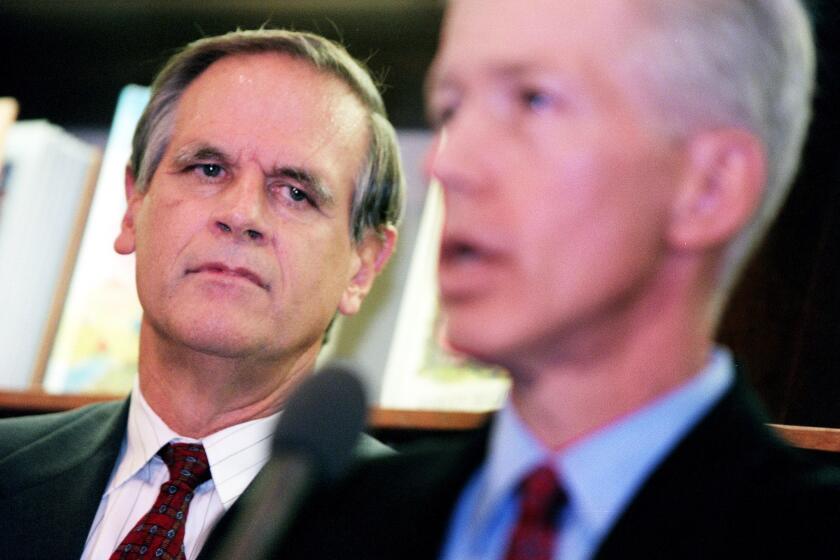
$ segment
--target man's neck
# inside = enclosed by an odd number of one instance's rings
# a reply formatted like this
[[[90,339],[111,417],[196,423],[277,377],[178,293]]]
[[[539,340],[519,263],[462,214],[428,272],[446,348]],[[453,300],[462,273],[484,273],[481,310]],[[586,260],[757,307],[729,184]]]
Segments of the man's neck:
[[[212,356],[186,348],[173,348],[174,343],[151,335],[143,329],[141,336],[139,367],[139,383],[147,403],[172,430],[186,437],[201,438],[230,426],[270,415],[280,410],[292,392],[313,371],[320,346],[316,345],[286,360],[253,360]]]
[[[671,297],[660,292],[656,297],[650,297],[629,308],[625,314],[612,317],[599,328],[590,330],[582,337],[566,340],[566,348],[558,347],[556,354],[528,364],[522,368],[510,367],[514,380],[511,396],[513,403],[521,417],[538,438],[550,448],[559,449],[602,428],[643,407],[655,399],[677,388],[702,370],[711,355],[715,319],[702,296],[693,298]]]

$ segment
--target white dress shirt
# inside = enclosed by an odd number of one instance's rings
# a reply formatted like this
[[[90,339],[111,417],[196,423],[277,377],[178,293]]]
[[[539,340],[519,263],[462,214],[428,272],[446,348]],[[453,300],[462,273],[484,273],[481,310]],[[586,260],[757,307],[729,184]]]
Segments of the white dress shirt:
[[[199,442],[203,444],[209,462],[212,478],[198,487],[188,511],[184,541],[186,559],[193,559],[198,555],[210,532],[222,515],[244,491],[269,458],[271,450],[271,439],[280,413],[230,427],[198,440],[181,436],[168,427],[146,402],[139,387],[136,381],[131,396],[126,434],[115,466],[90,530],[81,560],[107,560],[125,536],[148,511],[157,498],[161,485],[169,479],[168,468],[156,452],[168,442]]]
[[[559,529],[555,557],[559,560],[584,560],[591,557],[642,485],[679,442],[708,412],[733,383],[734,367],[729,351],[718,347],[704,369],[681,386],[633,413],[556,453],[547,449],[531,434],[509,401],[498,415],[491,432],[487,459],[462,492],[451,519],[441,558],[445,560],[499,560],[503,557],[518,515],[519,507],[516,488],[526,474],[541,464],[552,464],[568,497],[568,505],[563,509],[557,522]]]

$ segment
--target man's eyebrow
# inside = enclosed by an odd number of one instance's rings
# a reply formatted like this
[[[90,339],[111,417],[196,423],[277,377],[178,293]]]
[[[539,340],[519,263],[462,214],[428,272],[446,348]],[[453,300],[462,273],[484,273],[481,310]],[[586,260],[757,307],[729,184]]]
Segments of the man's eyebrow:
[[[510,60],[488,65],[479,72],[482,77],[493,81],[510,82],[534,76],[550,75],[561,80],[565,87],[572,88],[573,83],[563,71],[541,60]],[[458,73],[440,68],[433,64],[424,83],[424,94],[427,117],[433,117],[433,103],[438,92],[457,91],[462,87],[462,76]]]
[[[502,61],[485,67],[480,73],[484,76],[497,79],[513,79],[532,74],[548,72],[558,72],[540,61],[517,61]],[[459,74],[454,72],[444,72],[439,68],[433,67],[427,76],[424,86],[425,92],[428,97],[435,89],[456,88],[461,80]]]
[[[302,185],[316,198],[319,205],[333,206],[336,202],[332,191],[327,184],[323,182],[320,178],[303,168],[287,166],[276,167],[269,173],[269,177],[290,179]]]
[[[199,161],[206,160],[224,162],[229,162],[230,158],[223,150],[208,144],[200,144],[196,145],[189,145],[179,150],[173,157],[174,162],[178,165],[184,165]]]

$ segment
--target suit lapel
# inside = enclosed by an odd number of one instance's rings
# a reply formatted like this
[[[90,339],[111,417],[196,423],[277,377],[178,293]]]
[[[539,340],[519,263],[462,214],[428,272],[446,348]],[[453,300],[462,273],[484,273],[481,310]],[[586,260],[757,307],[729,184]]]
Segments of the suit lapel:
[[[710,535],[725,535],[731,528],[726,526],[726,516],[721,515],[724,502],[739,503],[738,493],[751,486],[748,479],[755,466],[765,461],[770,450],[778,444],[763,423],[764,418],[758,405],[739,380],[714,408],[682,441],[646,482],[600,547],[595,558],[601,559],[634,557],[637,553],[647,557],[696,557]]]
[[[65,421],[58,424],[56,429],[4,459],[0,464],[0,504],[9,527],[3,541],[28,544],[15,546],[16,558],[48,558],[55,559],[79,557],[124,438],[128,407],[128,400],[118,403],[107,403],[68,413]]]
[[[430,444],[428,448],[418,447],[416,451],[408,450],[398,458],[404,465],[396,468],[388,467],[391,479],[384,476],[374,476],[368,484],[378,484],[383,494],[374,496],[375,502],[362,509],[375,508],[383,514],[377,522],[381,527],[380,542],[390,542],[392,554],[383,557],[398,557],[403,560],[437,558],[446,537],[453,510],[466,484],[484,460],[490,431],[488,423],[479,429],[460,437],[452,437],[451,441],[435,444]],[[378,545],[374,542],[370,542],[375,551]]]

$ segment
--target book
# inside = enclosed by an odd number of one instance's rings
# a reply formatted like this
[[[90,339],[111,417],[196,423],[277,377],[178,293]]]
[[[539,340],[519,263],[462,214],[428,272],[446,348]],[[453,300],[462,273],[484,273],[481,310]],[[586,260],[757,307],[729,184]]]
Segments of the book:
[[[4,162],[4,153],[6,137],[10,129],[16,118],[18,110],[18,105],[15,99],[8,97],[0,97],[0,212],[2,212],[2,204],[3,198],[6,188],[7,166]]]
[[[0,217],[0,293],[3,299],[0,321],[0,387],[11,389],[30,388],[39,357],[51,341],[52,324],[66,292],[66,282],[73,265],[81,228],[84,223],[99,167],[100,155],[98,148],[79,140],[59,127],[44,120],[18,121],[10,127],[6,140],[4,192]]]
[[[113,247],[126,206],[124,183],[125,167],[131,154],[131,142],[136,125],[149,99],[149,88],[132,84],[124,87],[119,96],[104,152],[102,165],[88,219],[85,225],[77,262],[71,279],[65,304],[59,320],[54,344],[43,360],[41,384],[46,391],[56,393],[83,393],[87,392],[125,394],[130,390],[137,368],[137,357],[142,310],[136,292],[134,276],[134,256],[117,255]]]

